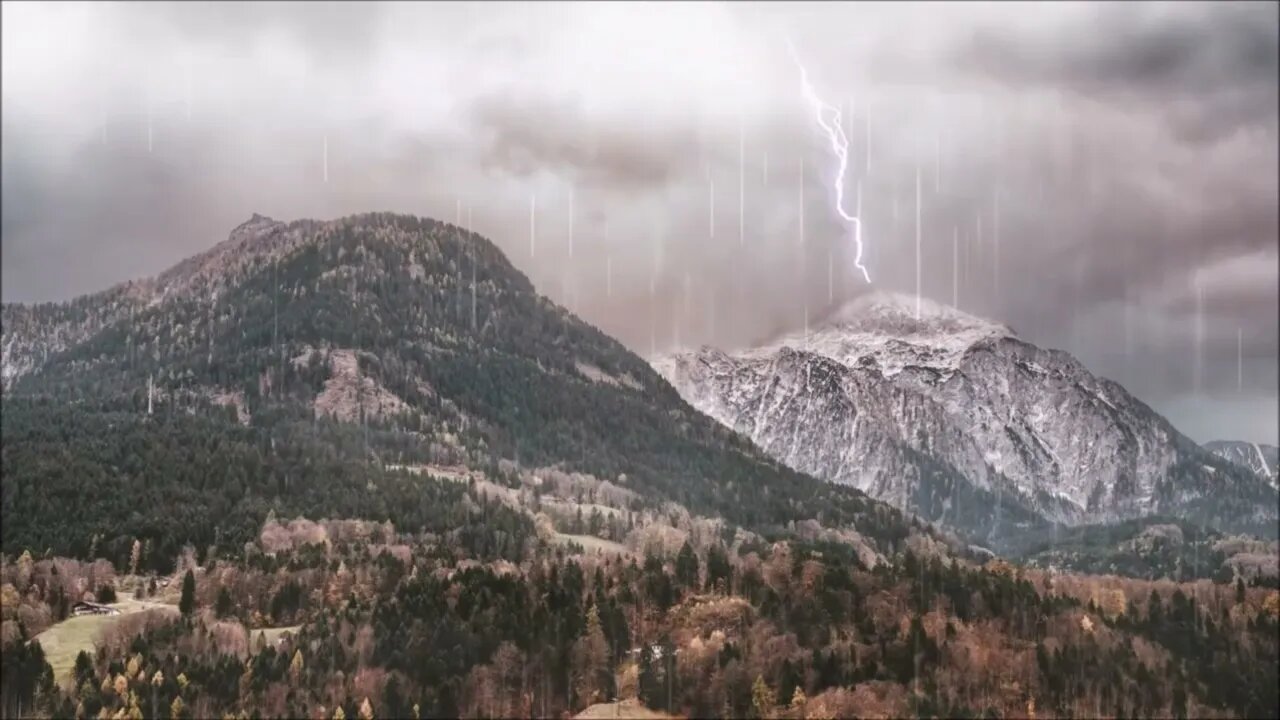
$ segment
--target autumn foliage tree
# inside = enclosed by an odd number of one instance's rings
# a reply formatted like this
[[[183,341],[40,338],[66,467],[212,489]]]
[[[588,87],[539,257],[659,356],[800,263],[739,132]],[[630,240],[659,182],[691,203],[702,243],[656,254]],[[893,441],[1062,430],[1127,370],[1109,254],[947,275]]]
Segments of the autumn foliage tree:
[[[771,718],[776,703],[773,692],[766,683],[761,675],[757,675],[752,687],[752,701],[753,717],[762,719]]]

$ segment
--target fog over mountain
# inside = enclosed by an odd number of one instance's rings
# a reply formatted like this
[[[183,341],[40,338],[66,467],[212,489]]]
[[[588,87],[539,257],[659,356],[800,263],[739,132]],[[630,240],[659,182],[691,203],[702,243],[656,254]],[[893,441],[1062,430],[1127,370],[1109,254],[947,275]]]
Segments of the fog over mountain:
[[[733,349],[803,326],[829,308],[874,288],[921,294],[1007,325],[1038,346],[1066,349],[1095,374],[1117,381],[1195,440],[1227,439],[1277,444],[1277,276],[1277,10],[1275,4],[669,4],[65,4],[3,6],[2,278],[4,302],[61,300],[157,272],[218,242],[254,212],[279,218],[328,217],[386,209],[457,221],[493,239],[539,289],[642,354],[704,343]],[[851,144],[846,209],[861,203],[870,287],[852,267],[850,236],[833,207],[834,159],[803,96],[787,42],[793,42],[819,96],[840,107]]]

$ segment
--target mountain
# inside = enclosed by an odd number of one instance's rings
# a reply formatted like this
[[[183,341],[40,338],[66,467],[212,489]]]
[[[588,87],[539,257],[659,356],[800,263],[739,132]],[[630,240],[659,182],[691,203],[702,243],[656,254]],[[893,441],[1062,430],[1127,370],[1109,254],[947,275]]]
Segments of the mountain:
[[[788,468],[690,405],[642,359],[545,298],[486,240],[441,222],[371,213],[327,222],[251,219],[217,247],[158,276],[58,305],[4,306],[0,319],[7,372],[0,429],[4,619],[0,624],[0,714],[6,717],[139,716],[210,717],[555,717],[616,715],[623,702],[680,717],[1094,717],[1275,717],[1278,595],[1270,587],[1150,581],[1019,568],[965,548],[849,485],[832,484]],[[937,501],[937,511],[1034,534],[1044,524],[1012,481],[994,467],[974,482],[929,447],[884,430],[883,455],[922,479],[909,502]],[[778,397],[835,411],[866,408],[878,423],[904,407],[927,439],[951,422],[919,394],[898,390],[879,405],[863,404],[895,384],[822,356],[778,349]],[[1122,556],[1176,570],[1188,547],[1147,540],[1177,536],[1157,528]],[[1213,549],[1274,579],[1274,545],[1214,542]],[[86,594],[108,604],[118,590],[124,615],[103,616],[97,643],[73,611]],[[857,401],[841,405],[832,389],[856,381]],[[1209,538],[1188,533],[1193,562]]]
[[[1205,448],[1232,462],[1247,468],[1257,475],[1270,483],[1274,487],[1280,488],[1280,448],[1270,445],[1237,441],[1212,441],[1205,444]]]
[[[1010,328],[922,299],[877,291],[838,307],[807,333],[793,333],[757,347],[726,353],[709,347],[655,358],[652,365],[695,407],[746,436],[772,456],[797,469],[842,484],[993,543],[1016,536],[1021,542],[1052,524],[1079,525],[1166,513],[1227,528],[1275,534],[1275,490],[1188,439],[1157,413],[1115,383],[1093,375],[1066,352],[1042,349],[1020,339]]]
[[[490,241],[443,222],[399,215],[368,214],[327,221],[280,222],[256,215],[214,248],[153,277],[61,304],[4,305],[4,543],[84,555],[96,544],[127,560],[131,538],[146,538],[172,557],[182,544],[244,543],[273,510],[284,516],[389,518],[401,527],[441,521],[421,506],[406,467],[470,468],[493,480],[521,486],[516,474],[543,467],[590,474],[626,498],[613,511],[672,508],[775,537],[801,525],[810,537],[851,537],[886,555],[914,531],[901,514],[852,488],[830,485],[787,468],[692,408],[641,359],[611,338],[541,296]],[[68,517],[65,502],[74,496],[79,511]]]

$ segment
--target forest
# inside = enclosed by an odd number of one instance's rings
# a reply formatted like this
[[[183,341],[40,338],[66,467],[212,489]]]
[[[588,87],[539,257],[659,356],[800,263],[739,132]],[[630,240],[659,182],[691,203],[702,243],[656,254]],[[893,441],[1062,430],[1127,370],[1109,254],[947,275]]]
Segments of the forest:
[[[55,679],[27,622],[55,622],[67,592],[91,567],[23,556],[3,566],[4,592],[24,611],[14,620],[6,606],[5,705],[7,716],[102,717],[552,717],[629,697],[658,712],[695,717],[1274,717],[1280,709],[1276,678],[1279,599],[1275,590],[1238,583],[1148,581],[1029,571],[997,560],[976,564],[918,547],[873,567],[802,541],[765,544],[688,536],[674,553],[652,544],[645,552],[571,553],[530,535],[514,558],[480,559],[448,536],[401,532],[386,522],[278,520],[272,516],[241,560],[208,559],[200,566],[188,547],[170,584],[180,612],[135,615],[78,657],[68,676]],[[108,563],[97,579],[148,591],[133,567],[116,576]],[[295,628],[269,642],[262,627]],[[494,510],[470,495],[476,518]]]

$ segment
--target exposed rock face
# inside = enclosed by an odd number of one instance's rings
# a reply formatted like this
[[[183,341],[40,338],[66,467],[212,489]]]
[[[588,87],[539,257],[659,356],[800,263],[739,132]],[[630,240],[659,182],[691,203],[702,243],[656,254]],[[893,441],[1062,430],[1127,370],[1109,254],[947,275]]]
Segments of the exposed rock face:
[[[314,400],[314,409],[318,417],[328,415],[345,422],[359,422],[362,418],[379,419],[411,410],[411,406],[369,377],[362,377],[359,372],[357,356],[355,350],[332,350],[329,355],[330,377],[325,383],[324,390]]]
[[[949,495],[986,498],[1052,521],[1070,524],[1105,522],[1159,512],[1187,513],[1219,519],[1229,526],[1262,522],[1275,517],[1274,497],[1261,483],[1198,446],[1116,383],[1094,376],[1066,352],[1042,349],[1019,339],[1011,329],[931,302],[908,297],[875,292],[843,306],[808,334],[791,334],[766,345],[729,354],[709,348],[657,358],[652,363],[693,406],[746,435],[768,453],[795,468],[835,482],[853,485],[882,500],[964,529],[1000,521],[971,507],[956,518],[947,498],[937,508],[937,483],[944,484]]]
[[[1205,447],[1221,457],[1238,465],[1245,467],[1275,487],[1280,488],[1280,448],[1273,445],[1235,441],[1213,441],[1205,444]]]

